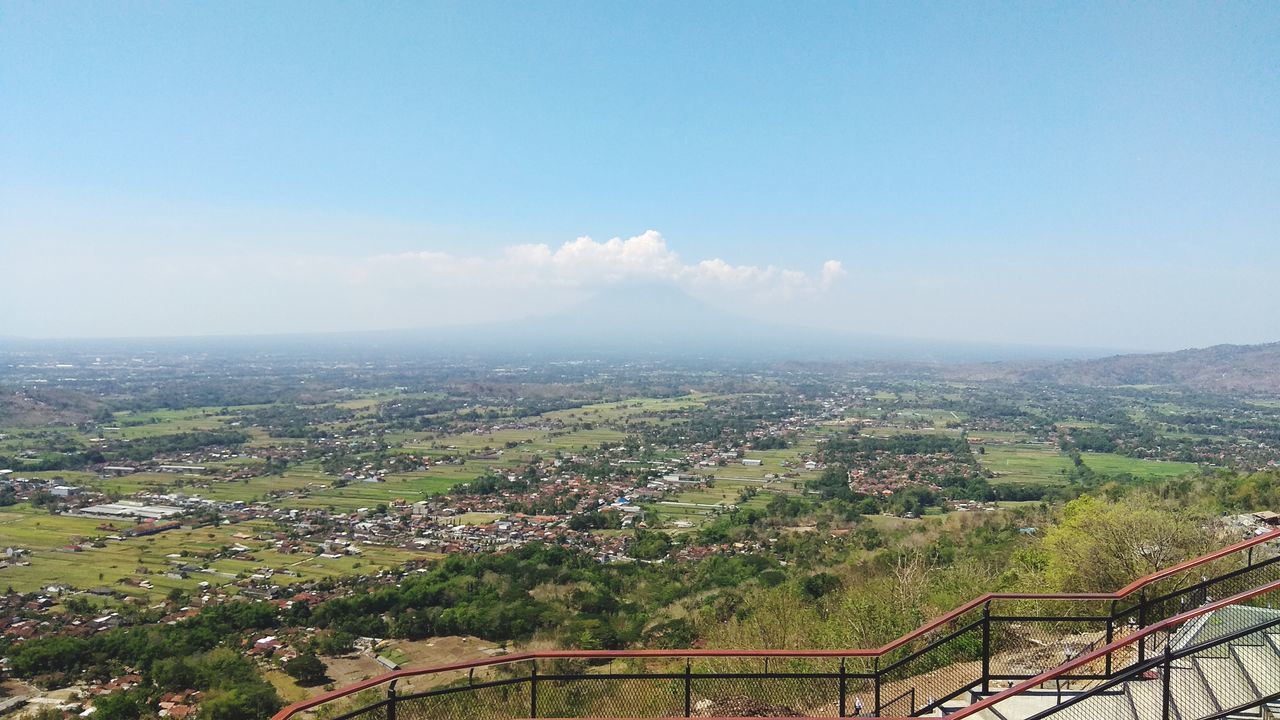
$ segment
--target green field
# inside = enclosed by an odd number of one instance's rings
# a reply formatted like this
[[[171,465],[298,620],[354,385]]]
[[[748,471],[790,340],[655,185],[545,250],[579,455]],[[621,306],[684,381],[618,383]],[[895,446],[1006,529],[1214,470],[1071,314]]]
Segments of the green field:
[[[1110,453],[1089,453],[1082,453],[1082,459],[1087,466],[1096,472],[1108,474],[1128,473],[1140,477],[1177,477],[1198,471],[1198,466],[1192,463],[1150,460],[1134,458]]]
[[[1055,448],[1047,445],[1018,444],[1014,445],[983,445],[985,453],[977,456],[982,466],[997,474],[992,483],[1040,483],[1063,484],[1073,465],[1069,457]],[[1110,453],[1098,453],[1086,452],[1081,457],[1086,466],[1095,472],[1110,475],[1126,473],[1139,477],[1150,478],[1178,477],[1198,470],[1196,464],[1139,459]]]
[[[276,576],[275,581],[284,584],[391,568],[421,554],[392,548],[364,547],[361,555],[326,559],[309,554],[284,554],[273,548],[271,538],[277,527],[271,522],[263,521],[190,529],[180,529],[144,537],[128,538],[122,541],[104,540],[104,547],[87,547],[79,553],[64,548],[71,543],[86,543],[116,533],[99,528],[107,521],[50,514],[20,504],[0,514],[0,546],[28,549],[30,566],[11,565],[0,570],[0,588],[11,587],[20,592],[35,591],[56,583],[83,589],[106,586],[126,594],[156,600],[175,588],[194,592],[201,580],[218,587],[235,581],[238,575],[269,571],[289,573]],[[219,559],[209,564],[208,572],[192,572],[184,579],[164,575],[184,563],[202,565],[201,559],[180,557],[183,552],[198,553],[238,544],[248,547],[253,560]],[[154,587],[149,589],[118,583],[125,578],[149,581]],[[116,528],[127,528],[130,523],[115,521]]]
[[[167,434],[205,430],[224,429],[227,422],[237,420],[234,416],[220,414],[222,408],[211,408],[207,407],[178,410],[158,410],[145,413],[135,413],[123,412],[114,414],[117,430],[104,430],[103,436],[107,438],[120,438],[130,440]],[[250,409],[253,405],[235,408],[241,410]]]
[[[981,465],[996,474],[993,483],[1044,483],[1061,484],[1066,482],[1066,474],[1072,469],[1072,460],[1055,448],[1043,445],[984,445],[984,454],[977,455]]]

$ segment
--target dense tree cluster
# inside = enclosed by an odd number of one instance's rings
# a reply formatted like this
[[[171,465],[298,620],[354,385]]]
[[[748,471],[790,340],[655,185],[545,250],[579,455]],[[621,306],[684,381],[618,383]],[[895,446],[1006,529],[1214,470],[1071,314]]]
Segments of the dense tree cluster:
[[[105,681],[130,669],[142,674],[148,685],[129,693],[113,695],[95,713],[95,717],[123,720],[140,717],[160,692],[193,688],[207,692],[202,707],[202,716],[224,720],[267,717],[283,704],[271,685],[261,678],[254,664],[231,646],[245,631],[272,628],[280,622],[274,607],[265,603],[231,603],[207,608],[194,618],[171,625],[152,625],[117,629],[86,637],[64,636],[37,637],[6,649],[12,674],[55,688],[77,680]]]

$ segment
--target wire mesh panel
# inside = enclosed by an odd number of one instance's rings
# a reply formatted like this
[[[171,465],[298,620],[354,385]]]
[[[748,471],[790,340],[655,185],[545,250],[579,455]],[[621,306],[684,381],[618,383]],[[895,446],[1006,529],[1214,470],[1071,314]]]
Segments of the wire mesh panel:
[[[841,692],[840,663],[839,658],[735,658],[695,659],[690,663],[691,713],[696,716],[739,717],[768,716],[782,717],[795,716],[832,717],[839,715]],[[847,695],[849,678],[846,668],[845,689]]]
[[[450,691],[430,691],[426,694],[397,697],[395,703],[395,720],[511,720],[530,716],[531,698],[529,682],[517,681],[509,684],[481,687],[467,687]]]
[[[1107,618],[1084,620],[993,618],[991,622],[991,644],[990,673],[992,677],[1004,679],[1026,679],[1061,665],[1106,645],[1108,638]],[[1087,677],[1107,674],[1106,659],[1102,658],[1096,662],[1072,672],[1072,676]]]
[[[371,706],[363,707],[356,710],[338,715],[320,714],[316,716],[322,720],[387,720],[389,717],[388,702],[384,701]]]
[[[875,680],[868,678],[857,677],[859,678],[847,678],[845,682],[845,706],[844,715],[850,717],[865,717],[873,714],[875,701]]]
[[[978,620],[934,641],[923,649],[896,661],[882,670],[881,702],[896,701],[905,694],[915,693],[915,709],[932,707],[981,683],[983,676],[983,622]],[[890,715],[899,714],[885,709],[881,714]]]
[[[997,598],[990,603],[989,678],[997,680],[1014,680],[1027,679],[1102,647],[1114,639],[1114,625],[1111,621],[1111,601],[1098,599]],[[1083,677],[1105,675],[1109,670],[1108,658],[1103,657],[1099,663],[1082,668],[1077,674]]]
[[[318,720],[386,720],[388,701],[383,693],[376,689],[370,689],[355,694],[343,701],[326,705],[317,710],[313,716]]]
[[[1207,603],[1236,595],[1280,579],[1280,556],[1229,570],[1215,575],[1204,574],[1197,577],[1196,582],[1158,595],[1149,595],[1144,613],[1146,624],[1151,624],[1196,608]]]
[[[887,717],[906,717],[915,715],[918,709],[914,687],[909,689],[897,695],[882,700],[881,715]]]
[[[1088,718],[1122,717],[1143,720],[1174,718],[1181,720],[1204,720],[1230,715],[1280,694],[1280,610],[1268,607],[1280,592],[1275,590],[1237,604],[1227,605],[1186,619],[1177,625],[1148,632],[1133,644],[1141,644],[1148,657],[1084,694],[1071,688],[1049,708],[1030,714],[1031,720],[1084,720]],[[996,706],[997,712],[1011,711],[1027,718],[1027,704],[1035,701],[1029,692],[1002,699]]]
[[[564,718],[585,717],[679,717],[684,715],[684,680],[675,678],[596,675],[579,678],[547,680],[538,680],[538,714],[542,717]]]
[[[1280,611],[1262,607],[1234,606],[1220,609],[1210,614],[1187,623],[1170,640],[1171,652],[1180,654],[1195,649],[1178,660],[1178,664],[1200,676],[1208,690],[1208,695],[1219,709],[1229,709],[1252,704],[1269,695],[1263,688],[1270,689],[1278,683],[1272,678],[1280,661],[1280,652],[1272,638],[1273,631],[1280,629]]]

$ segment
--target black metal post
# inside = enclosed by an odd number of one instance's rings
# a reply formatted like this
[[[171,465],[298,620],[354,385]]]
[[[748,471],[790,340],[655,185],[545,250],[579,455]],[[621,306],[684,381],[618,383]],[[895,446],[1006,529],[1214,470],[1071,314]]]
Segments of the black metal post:
[[[1164,651],[1163,677],[1162,700],[1162,720],[1169,720],[1171,713],[1171,678],[1172,662],[1170,646],[1166,645]]]
[[[1117,602],[1114,599],[1111,603],[1110,612],[1107,621],[1105,643],[1108,647],[1114,640],[1114,634]],[[1104,674],[1109,677],[1112,673],[1112,653],[1108,651],[1105,657],[1105,667]]]
[[[537,718],[537,685],[538,681],[536,660],[531,662],[532,668],[530,678],[530,718]]]
[[[911,706],[910,714],[914,716],[916,709],[916,699],[915,688],[913,685],[910,689],[910,708]]]
[[[1250,547],[1247,551],[1247,567],[1252,567],[1253,561],[1254,548]]]
[[[982,641],[983,645],[982,654],[982,694],[989,694],[990,688],[991,630],[990,603],[988,602],[983,604],[983,630]]]
[[[1140,592],[1138,611],[1138,630],[1145,628],[1147,616],[1146,591],[1144,587]],[[1138,664],[1142,663],[1145,659],[1145,644],[1146,637],[1139,639],[1138,656]]]
[[[874,695],[875,717],[880,717],[882,713],[882,687],[880,667],[880,659],[877,655],[874,666]]]
[[[685,717],[691,717],[691,660],[687,658],[684,676],[684,713]]]
[[[845,717],[847,713],[846,700],[847,690],[846,659],[842,657],[840,661],[839,672],[839,684],[838,713],[839,717]]]
[[[387,705],[386,720],[396,720],[396,708],[397,698],[395,686],[397,681],[393,679],[388,687],[387,693],[388,701]]]

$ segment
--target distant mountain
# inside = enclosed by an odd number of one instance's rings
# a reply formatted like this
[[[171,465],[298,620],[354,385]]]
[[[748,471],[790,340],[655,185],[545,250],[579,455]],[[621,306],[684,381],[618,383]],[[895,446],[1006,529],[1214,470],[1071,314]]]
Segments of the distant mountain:
[[[784,338],[795,341],[808,334],[803,330],[769,326],[703,303],[675,288],[646,285],[631,285],[617,288],[555,313],[514,320],[442,329],[415,331],[458,346],[493,347],[542,351],[550,349],[665,353],[675,351],[699,352],[712,347],[723,347],[731,351],[742,351],[770,344]]]
[[[382,354],[525,356],[563,357],[568,356],[652,357],[659,356],[839,362],[863,361],[920,363],[926,369],[950,363],[1007,360],[1035,361],[1101,356],[1106,351],[860,334],[824,326],[805,316],[784,322],[765,322],[698,299],[671,285],[635,284],[614,287],[558,312],[488,323],[391,330],[239,336],[37,340],[17,338],[0,341],[0,352],[43,354],[54,350],[135,352],[156,351],[231,354],[288,352],[373,359]],[[441,316],[448,317],[448,308],[441,308]],[[511,315],[519,315],[521,308],[512,308]]]
[[[802,317],[791,323],[763,321],[706,303],[674,287],[639,284],[617,287],[557,313],[511,321],[446,328],[378,333],[392,345],[416,340],[434,348],[449,350],[511,351],[541,353],[585,352],[615,355],[634,354],[838,361],[894,360],[921,363],[976,362],[999,359],[1060,359],[1068,357],[1095,357],[1102,353],[1095,351],[971,342],[940,341],[860,334],[824,327]]]
[[[1164,353],[1119,355],[1094,359],[1040,364],[1014,363],[996,363],[951,369],[947,375],[972,379],[1002,379],[1084,386],[1152,385],[1181,387],[1200,391],[1254,394],[1280,394],[1280,342],[1257,345],[1223,345]]]

